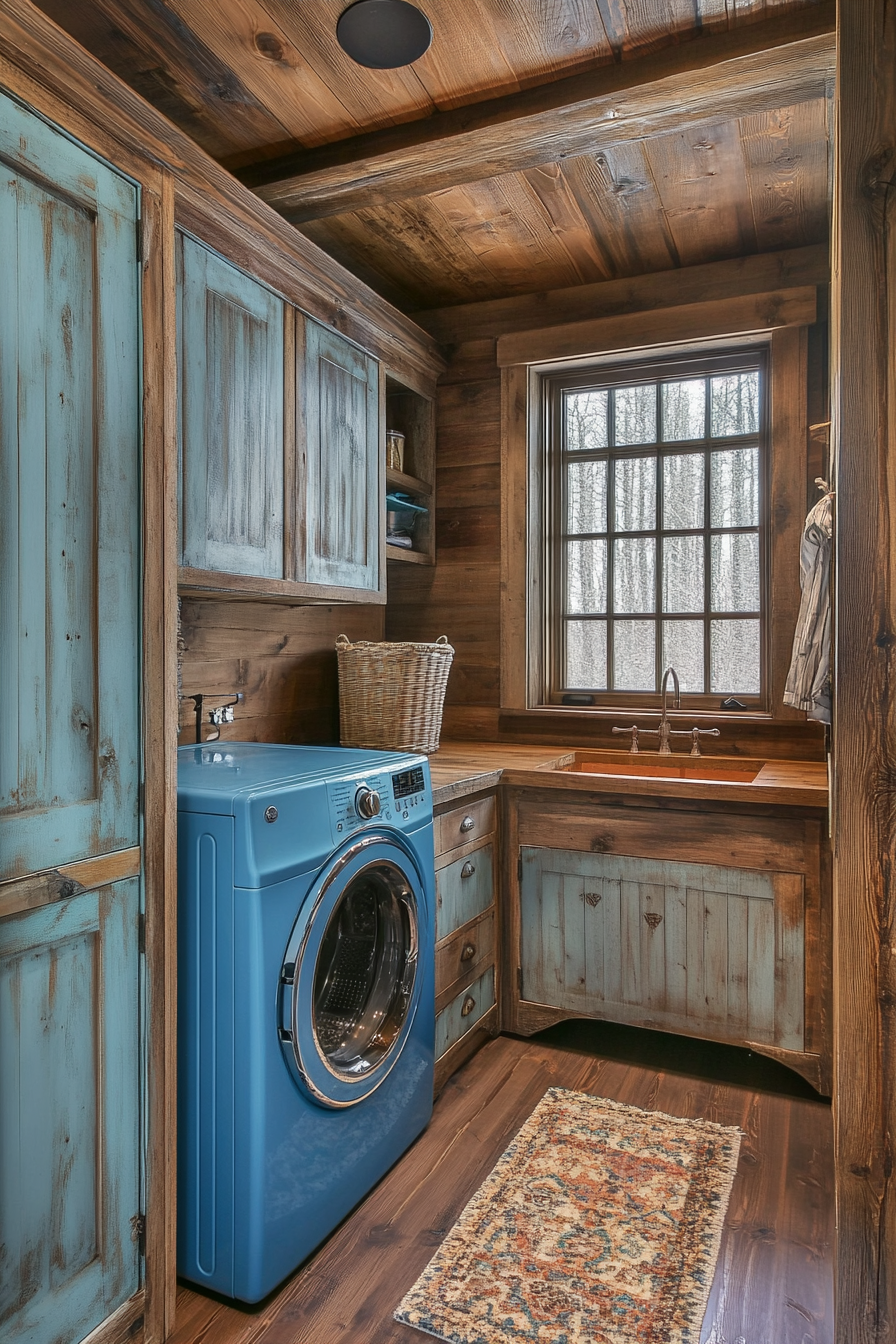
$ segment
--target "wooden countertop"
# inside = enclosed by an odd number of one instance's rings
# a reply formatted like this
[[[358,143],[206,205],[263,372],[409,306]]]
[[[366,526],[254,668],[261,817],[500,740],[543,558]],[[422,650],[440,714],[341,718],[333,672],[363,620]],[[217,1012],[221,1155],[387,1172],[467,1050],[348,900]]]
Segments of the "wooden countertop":
[[[769,803],[826,808],[828,801],[827,769],[824,763],[786,760],[751,761],[705,755],[704,760],[709,769],[724,762],[737,768],[760,767],[752,782],[715,780],[645,778],[614,773],[567,771],[559,767],[575,759],[575,752],[568,747],[541,747],[501,743],[445,742],[430,758],[434,805],[443,804],[504,783],[520,786],[543,787],[577,791],[602,792]],[[691,758],[685,753],[660,758],[657,753],[641,752],[635,765],[686,764]],[[582,754],[621,767],[631,760],[630,753],[582,750]]]

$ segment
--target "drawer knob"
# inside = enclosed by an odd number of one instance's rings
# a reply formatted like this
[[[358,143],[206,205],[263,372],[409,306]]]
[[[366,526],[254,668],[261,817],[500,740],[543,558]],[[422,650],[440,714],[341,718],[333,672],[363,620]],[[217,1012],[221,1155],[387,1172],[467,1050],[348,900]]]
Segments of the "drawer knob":
[[[461,878],[468,878],[475,874],[476,869],[474,864],[467,860],[464,864],[461,870]]]
[[[476,949],[474,944],[468,942],[463,947],[460,958],[461,962],[466,962],[474,958],[476,954]]]
[[[460,831],[465,834],[475,828],[475,821],[473,817],[467,814],[463,819],[460,825]]]
[[[463,1003],[461,1011],[461,1016],[465,1018],[473,1011],[476,1005],[475,999],[471,996],[467,996]]]

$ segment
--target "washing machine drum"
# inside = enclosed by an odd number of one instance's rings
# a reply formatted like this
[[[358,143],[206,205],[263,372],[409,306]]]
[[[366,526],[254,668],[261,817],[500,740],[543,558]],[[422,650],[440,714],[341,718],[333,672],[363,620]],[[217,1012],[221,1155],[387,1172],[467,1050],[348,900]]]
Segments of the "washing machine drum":
[[[281,1040],[288,1063],[298,1083],[316,1103],[329,1107],[346,1107],[362,1101],[380,1085],[398,1059],[413,1022],[421,990],[418,963],[424,891],[412,857],[387,836],[364,836],[327,867],[304,905],[290,940],[281,977]]]

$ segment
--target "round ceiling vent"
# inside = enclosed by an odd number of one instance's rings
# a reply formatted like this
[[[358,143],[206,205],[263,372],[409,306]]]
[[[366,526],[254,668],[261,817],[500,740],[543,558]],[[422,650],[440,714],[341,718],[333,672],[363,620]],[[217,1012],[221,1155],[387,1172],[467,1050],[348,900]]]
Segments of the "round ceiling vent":
[[[336,27],[337,40],[344,51],[357,63],[370,69],[391,69],[409,65],[425,53],[432,41],[432,28],[425,15],[406,0],[358,0],[341,14]]]

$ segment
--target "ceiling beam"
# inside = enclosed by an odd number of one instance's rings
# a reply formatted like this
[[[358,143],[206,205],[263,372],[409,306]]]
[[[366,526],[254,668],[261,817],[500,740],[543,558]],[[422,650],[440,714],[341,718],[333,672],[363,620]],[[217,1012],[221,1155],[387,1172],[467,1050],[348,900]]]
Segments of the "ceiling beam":
[[[499,97],[251,166],[238,174],[258,195],[294,222],[330,216],[530,168],[702,123],[728,120],[826,96],[835,71],[835,0],[821,3],[778,18],[723,31],[713,30],[650,54]]]
[[[752,255],[575,286],[414,312],[413,319],[443,345],[456,345],[587,321],[692,304],[711,296],[718,300],[738,299],[746,295],[827,283],[830,279],[829,245],[821,243],[797,248]]]

